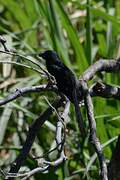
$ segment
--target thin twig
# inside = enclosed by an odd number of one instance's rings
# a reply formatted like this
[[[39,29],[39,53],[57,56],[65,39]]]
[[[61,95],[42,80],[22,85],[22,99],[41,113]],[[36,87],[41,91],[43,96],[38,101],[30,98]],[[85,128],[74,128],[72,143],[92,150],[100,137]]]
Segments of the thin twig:
[[[44,75],[40,70],[31,66],[24,64],[12,61],[7,61],[5,60],[1,61],[0,59],[0,63],[7,64],[12,64],[24,67],[35,71],[42,75]]]
[[[3,53],[8,54],[12,56],[15,56],[25,59],[39,67],[48,77],[50,76],[49,73],[40,66],[40,63],[38,63],[32,60],[24,55],[14,52],[6,51],[0,50],[0,53]]]

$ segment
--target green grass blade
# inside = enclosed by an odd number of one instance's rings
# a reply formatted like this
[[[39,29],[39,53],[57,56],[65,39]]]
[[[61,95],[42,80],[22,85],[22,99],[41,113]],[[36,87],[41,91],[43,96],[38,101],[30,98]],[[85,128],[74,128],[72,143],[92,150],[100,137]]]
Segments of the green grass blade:
[[[84,50],[81,44],[80,43],[79,37],[70,20],[68,17],[67,13],[66,13],[61,4],[60,0],[58,0],[57,2],[56,0],[57,8],[57,9],[60,15],[62,22],[62,24],[66,31],[68,36],[68,38],[70,42],[75,53],[76,61],[77,61],[77,65],[80,71],[80,72],[84,72],[82,71],[85,70],[88,65],[88,64],[85,54]]]
[[[93,61],[92,58],[92,24],[91,20],[92,22],[91,17],[90,2],[91,1],[87,0],[87,9],[86,24],[86,53],[87,59],[90,65]]]

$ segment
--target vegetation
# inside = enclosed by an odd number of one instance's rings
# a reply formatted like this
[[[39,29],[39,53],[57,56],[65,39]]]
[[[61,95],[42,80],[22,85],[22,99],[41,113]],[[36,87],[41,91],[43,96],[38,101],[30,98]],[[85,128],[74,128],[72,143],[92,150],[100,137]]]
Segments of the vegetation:
[[[18,57],[7,55],[2,53],[0,57],[0,98],[2,99],[17,89],[15,88],[28,87],[35,85],[43,84],[47,82],[47,78],[35,71],[33,71],[39,68],[29,60],[34,61],[38,53],[48,49],[54,49],[61,57],[64,63],[74,71],[78,77],[93,63],[102,58],[105,59],[110,59],[120,57],[120,5],[119,0],[114,1],[112,0],[93,0],[89,1],[81,0],[56,0],[58,1],[50,0],[1,0],[0,7],[0,34],[4,36],[7,41],[6,45],[9,49],[25,56],[27,59],[17,56]],[[55,99],[56,94],[52,92],[47,92],[43,93],[31,93],[19,98],[18,99],[0,107],[0,167],[3,169],[8,169],[9,165],[15,158],[18,154],[25,139],[28,125],[32,123],[36,117],[48,107],[48,102],[46,98],[51,102]],[[41,173],[34,175],[33,179],[63,179],[67,180],[74,179],[96,179],[99,177],[99,164],[95,153],[89,142],[88,136],[84,145],[83,145],[77,125],[73,105],[71,105],[69,114],[70,120],[67,126],[67,133],[65,149],[68,160],[55,169],[50,169],[49,173]],[[106,99],[98,97],[94,97],[94,110],[97,127],[97,135],[104,147],[104,156],[109,160],[114,149],[116,137],[120,131],[120,122],[119,101],[112,99]],[[55,112],[43,126],[38,134],[35,142],[32,148],[32,153],[37,156],[40,156],[54,147],[55,141],[55,130],[57,118]],[[89,86],[98,81],[102,81],[114,86],[119,85],[120,73],[115,74],[98,74],[89,84]],[[35,168],[37,163],[29,156],[22,170],[29,170]],[[47,159],[52,160],[56,157],[56,153],[54,152],[47,155]],[[87,128],[88,128],[88,123],[85,115],[85,110],[83,106],[82,110]],[[15,62],[15,64],[7,64],[2,63],[3,60]],[[43,60],[39,61],[40,66],[45,69]],[[26,68],[26,65],[32,68],[34,69]]]

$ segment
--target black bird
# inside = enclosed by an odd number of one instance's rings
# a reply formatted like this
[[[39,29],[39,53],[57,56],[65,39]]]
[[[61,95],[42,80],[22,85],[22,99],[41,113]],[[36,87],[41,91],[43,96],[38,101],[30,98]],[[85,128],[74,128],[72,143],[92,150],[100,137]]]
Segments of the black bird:
[[[46,66],[49,73],[55,77],[57,84],[58,90],[64,94],[65,95],[66,95],[69,100],[73,103],[74,103],[76,114],[77,119],[80,130],[83,137],[85,137],[85,131],[84,124],[82,118],[82,117],[79,106],[79,102],[78,98],[81,96],[80,92],[79,88],[80,90],[79,82],[74,73],[66,66],[61,62],[59,57],[57,53],[56,52],[51,50],[48,50],[40,54],[39,55],[39,56],[46,60]]]

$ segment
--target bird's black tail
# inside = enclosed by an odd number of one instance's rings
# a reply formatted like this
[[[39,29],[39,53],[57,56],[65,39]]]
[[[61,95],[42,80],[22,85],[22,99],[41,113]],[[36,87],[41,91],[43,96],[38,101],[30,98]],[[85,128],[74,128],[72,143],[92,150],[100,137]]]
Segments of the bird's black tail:
[[[77,123],[78,121],[78,126],[80,130],[82,137],[85,138],[86,134],[83,120],[81,112],[79,106],[79,101],[78,101],[76,89],[74,91],[74,96],[73,100],[74,98],[74,103],[76,115]]]

